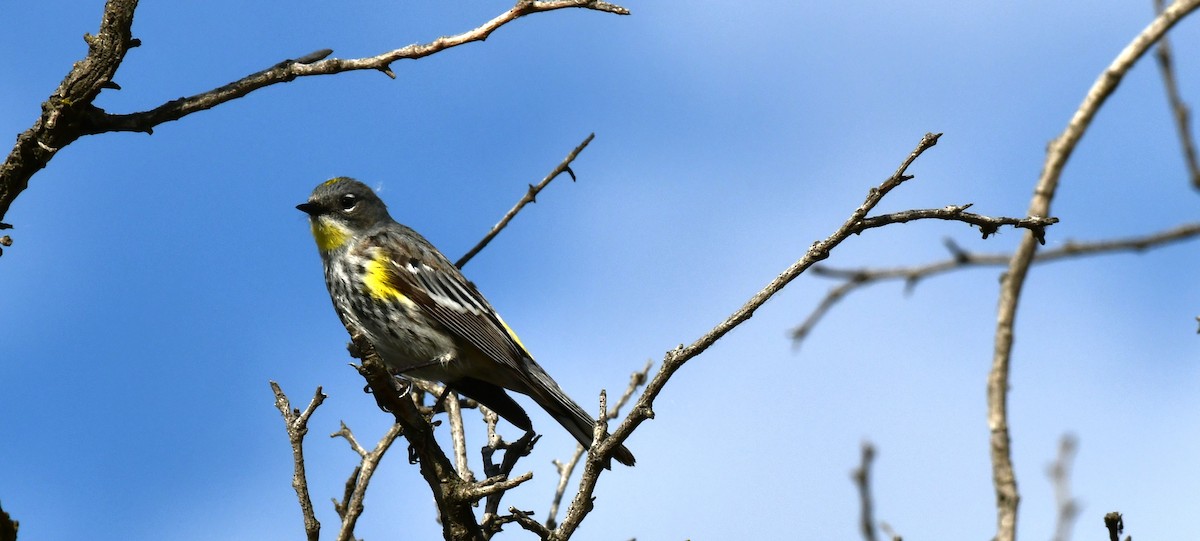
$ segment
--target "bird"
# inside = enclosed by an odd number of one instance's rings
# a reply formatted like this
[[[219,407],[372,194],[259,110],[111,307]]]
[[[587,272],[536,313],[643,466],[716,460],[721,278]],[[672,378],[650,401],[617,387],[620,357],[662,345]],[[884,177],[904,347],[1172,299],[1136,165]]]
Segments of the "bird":
[[[532,422],[524,410],[505,390],[527,395],[586,448],[591,448],[596,421],[563,391],[531,355],[514,332],[478,290],[446,256],[420,234],[392,218],[386,205],[368,185],[348,177],[335,177],[316,186],[306,202],[295,207],[307,214],[323,265],[326,285],[337,314],[347,328],[361,332],[394,375],[444,383],[447,387],[482,404],[517,427],[532,433]],[[623,444],[611,455],[620,463],[633,467],[636,458]]]

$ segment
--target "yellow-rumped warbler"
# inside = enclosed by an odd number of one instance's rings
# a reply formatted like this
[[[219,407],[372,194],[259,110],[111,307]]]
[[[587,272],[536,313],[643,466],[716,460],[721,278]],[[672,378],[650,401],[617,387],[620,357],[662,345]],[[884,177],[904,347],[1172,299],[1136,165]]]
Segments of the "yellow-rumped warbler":
[[[393,220],[381,199],[364,183],[340,176],[320,184],[298,209],[308,214],[324,267],[326,284],[338,315],[348,327],[361,330],[394,374],[440,382],[481,403],[521,429],[532,431],[531,421],[523,409],[504,390],[509,389],[529,396],[587,448],[593,440],[594,420],[537,364],[517,337],[470,281],[439,251],[417,232]],[[623,445],[613,454],[617,461],[632,466],[636,459]]]

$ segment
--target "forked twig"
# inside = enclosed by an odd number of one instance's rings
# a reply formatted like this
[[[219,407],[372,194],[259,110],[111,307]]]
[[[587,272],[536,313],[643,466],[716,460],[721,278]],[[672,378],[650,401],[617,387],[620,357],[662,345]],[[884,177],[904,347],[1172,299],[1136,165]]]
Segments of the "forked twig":
[[[303,440],[308,430],[307,423],[310,417],[323,402],[326,397],[321,388],[317,388],[313,398],[304,410],[293,409],[278,383],[270,381],[270,385],[274,394],[276,407],[282,414],[293,453],[294,471],[292,485],[297,495],[302,512],[307,540],[312,541],[319,541],[320,523],[316,519],[307,483],[303,450]]]

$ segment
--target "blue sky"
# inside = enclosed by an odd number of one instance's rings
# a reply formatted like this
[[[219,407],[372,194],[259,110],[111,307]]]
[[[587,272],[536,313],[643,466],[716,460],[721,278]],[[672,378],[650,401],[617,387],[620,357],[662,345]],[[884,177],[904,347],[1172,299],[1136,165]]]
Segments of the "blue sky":
[[[307,447],[312,494],[328,534],[336,527],[330,504],[356,460],[343,441],[325,438],[343,420],[367,443],[388,424],[350,368],[306,221],[293,207],[326,177],[352,175],[378,188],[397,219],[421,231],[452,258],[468,250],[515,201],[591,131],[597,138],[574,164],[580,181],[558,180],[465,270],[550,372],[582,404],[623,388],[630,372],[715,325],[845,218],[929,130],[946,135],[909,170],[918,177],[886,198],[879,211],[970,203],[984,215],[1023,215],[1048,141],[1059,133],[1097,75],[1152,16],[1150,2],[1015,2],[701,3],[630,3],[631,17],[576,11],[537,15],[503,28],[486,42],[395,65],[397,81],[373,72],[297,80],[155,129],[155,134],[110,134],[82,139],[58,154],[7,214],[15,244],[1,257],[0,500],[30,539],[294,539],[304,534],[290,479],[290,451],[267,381],[278,380],[297,405],[323,385],[329,398],[312,420]],[[995,530],[984,398],[994,326],[998,268],[929,279],[907,296],[898,283],[870,287],[841,303],[797,351],[786,337],[833,283],[803,276],[728,337],[680,371],[656,404],[657,416],[627,442],[640,462],[605,475],[579,539],[857,538],[857,499],[849,477],[864,438],[879,446],[874,473],[876,516],[910,539],[989,538]],[[1195,317],[1200,311],[1195,242],[1141,255],[1108,256],[1039,267],[1031,274],[1018,320],[1010,399],[1015,463],[1021,492],[1020,538],[1051,537],[1055,502],[1044,472],[1064,431],[1081,439],[1072,488],[1083,506],[1078,538],[1102,536],[1101,515],[1119,509],[1135,537],[1177,538],[1193,529],[1200,443],[1200,384]],[[133,27],[141,40],[97,104],[113,112],[144,110],[323,47],[353,58],[466,30],[508,8],[506,3],[371,2],[282,4],[218,2],[142,4]],[[1047,245],[1156,231],[1197,216],[1157,70],[1148,60],[1135,68],[1103,110],[1066,169]],[[101,3],[30,2],[9,4],[0,25],[0,133],[24,131],[98,26]],[[1020,237],[1010,230],[986,241],[960,223],[913,223],[852,237],[826,263],[838,266],[916,264],[944,257],[943,237],[975,251],[1009,251]],[[366,538],[436,538],[433,503],[416,470],[396,451],[377,473],[357,533]],[[545,438],[524,464],[535,476],[505,503],[545,513],[556,480],[551,459],[568,456],[574,443],[547,416],[532,413]],[[1173,34],[1184,98],[1200,100],[1197,22],[1187,19]]]

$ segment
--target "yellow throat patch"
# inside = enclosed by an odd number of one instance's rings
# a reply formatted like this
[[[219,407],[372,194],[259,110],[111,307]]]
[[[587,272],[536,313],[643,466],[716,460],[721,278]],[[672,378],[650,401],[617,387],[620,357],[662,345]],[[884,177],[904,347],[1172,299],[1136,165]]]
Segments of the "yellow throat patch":
[[[318,218],[310,220],[311,224],[312,232],[320,251],[329,251],[340,247],[346,243],[349,237],[349,231],[331,220],[319,217]]]

